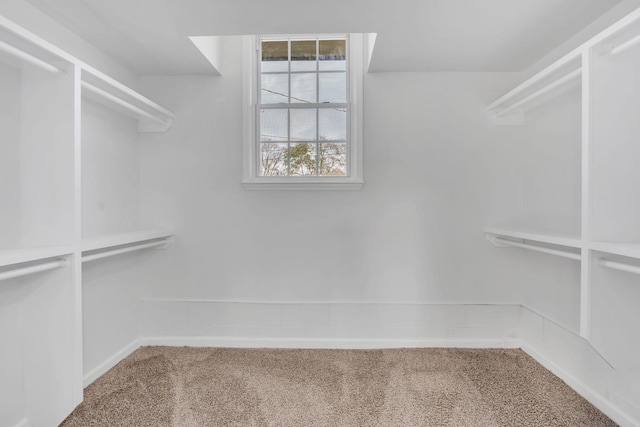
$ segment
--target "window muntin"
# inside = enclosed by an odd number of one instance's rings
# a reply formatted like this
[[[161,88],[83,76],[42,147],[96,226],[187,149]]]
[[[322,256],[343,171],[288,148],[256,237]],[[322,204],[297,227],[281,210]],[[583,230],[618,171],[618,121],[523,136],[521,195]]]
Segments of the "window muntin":
[[[257,124],[258,134],[258,175],[265,177],[309,176],[314,177],[346,177],[350,176],[349,99],[349,80],[347,62],[347,37],[264,38],[259,38],[259,79]]]

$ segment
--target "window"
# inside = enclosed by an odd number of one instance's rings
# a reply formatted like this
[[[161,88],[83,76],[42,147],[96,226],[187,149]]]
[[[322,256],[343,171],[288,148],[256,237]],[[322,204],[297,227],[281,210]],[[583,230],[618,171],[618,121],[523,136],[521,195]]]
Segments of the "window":
[[[245,65],[245,96],[246,104],[244,122],[245,159],[243,183],[247,189],[357,189],[362,187],[362,116],[361,112],[362,50],[361,36],[353,35],[343,36],[263,36],[246,40],[248,60]]]

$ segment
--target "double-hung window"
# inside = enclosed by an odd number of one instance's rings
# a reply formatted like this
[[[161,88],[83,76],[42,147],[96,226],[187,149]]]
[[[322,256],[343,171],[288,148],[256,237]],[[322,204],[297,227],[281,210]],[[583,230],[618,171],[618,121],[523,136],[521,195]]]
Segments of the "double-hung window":
[[[341,189],[356,189],[362,187],[362,145],[361,82],[362,78],[361,43],[354,43],[354,35],[333,36],[262,36],[255,38],[253,61],[245,68],[245,78],[249,90],[244,92],[248,103],[245,115],[245,157],[244,186],[250,189]]]

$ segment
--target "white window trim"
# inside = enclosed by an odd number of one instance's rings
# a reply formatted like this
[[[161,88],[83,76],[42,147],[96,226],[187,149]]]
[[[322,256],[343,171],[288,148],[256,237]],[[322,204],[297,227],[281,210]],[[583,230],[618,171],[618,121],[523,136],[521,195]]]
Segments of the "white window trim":
[[[363,169],[363,76],[365,51],[362,34],[349,34],[349,53],[350,80],[349,84],[350,96],[350,121],[349,125],[350,137],[349,177],[267,177],[258,175],[256,129],[257,81],[257,36],[243,36],[243,175],[242,186],[248,190],[359,190],[364,186]]]

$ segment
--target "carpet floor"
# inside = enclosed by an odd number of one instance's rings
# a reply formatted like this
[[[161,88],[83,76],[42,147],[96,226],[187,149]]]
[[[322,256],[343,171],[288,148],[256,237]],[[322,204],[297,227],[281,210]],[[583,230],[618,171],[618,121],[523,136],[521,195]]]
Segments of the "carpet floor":
[[[616,426],[611,420],[521,350],[505,349],[400,349],[378,350],[311,350],[142,347],[85,389],[85,400],[61,425],[66,427],[79,426],[175,426],[456,426]]]

